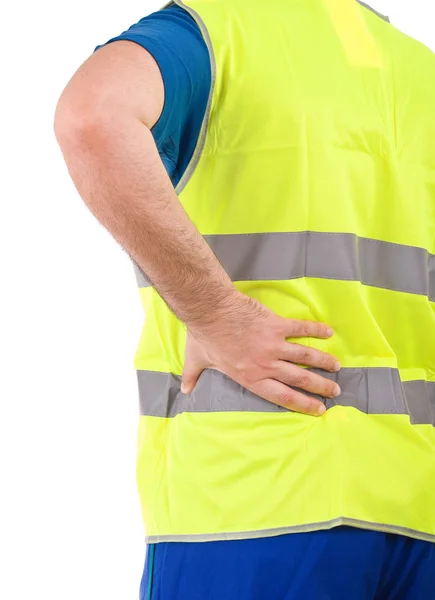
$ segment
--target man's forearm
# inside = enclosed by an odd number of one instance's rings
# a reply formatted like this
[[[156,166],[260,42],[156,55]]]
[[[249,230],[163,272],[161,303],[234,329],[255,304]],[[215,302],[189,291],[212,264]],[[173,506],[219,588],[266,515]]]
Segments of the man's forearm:
[[[161,295],[179,318],[189,326],[211,323],[217,310],[224,309],[235,288],[213,253],[188,217],[177,197],[171,182],[164,168],[149,129],[138,120],[130,117],[110,119],[102,118],[77,127],[58,127],[57,136],[71,176],[81,196],[91,211],[143,270]]]

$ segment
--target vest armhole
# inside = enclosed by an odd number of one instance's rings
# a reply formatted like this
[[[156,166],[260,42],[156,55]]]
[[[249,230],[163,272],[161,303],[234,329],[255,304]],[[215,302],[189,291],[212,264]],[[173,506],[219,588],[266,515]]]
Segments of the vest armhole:
[[[378,17],[387,22],[390,23],[390,19],[388,16],[384,15],[372,7],[361,0],[356,0],[359,4],[372,12],[378,16]]]
[[[206,109],[201,126],[198,138],[192,157],[175,189],[178,195],[182,192],[191,178],[200,160],[205,144],[210,116],[212,102],[216,79],[216,62],[211,38],[206,25],[199,14],[193,9],[185,5],[182,0],[175,0],[168,3],[178,5],[191,15],[197,24],[204,39],[209,53],[211,69],[211,84]]]

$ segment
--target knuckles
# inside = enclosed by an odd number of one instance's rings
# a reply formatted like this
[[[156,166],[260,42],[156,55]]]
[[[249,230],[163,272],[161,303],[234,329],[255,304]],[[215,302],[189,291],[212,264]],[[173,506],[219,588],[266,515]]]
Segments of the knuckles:
[[[302,364],[311,364],[313,361],[313,353],[307,348],[308,349],[304,349],[301,353],[300,359],[302,362]]]
[[[309,375],[304,373],[303,373],[295,375],[292,379],[292,383],[290,384],[296,387],[304,389],[309,385],[311,380]]]
[[[265,356],[261,356],[251,360],[240,360],[233,364],[232,370],[239,381],[245,385],[252,385],[264,378],[264,374],[271,370],[271,361],[269,357]]]
[[[279,397],[279,404],[286,408],[291,408],[294,406],[295,398],[295,394],[289,393],[285,394],[284,394]]]
[[[246,387],[254,384],[258,381],[259,377],[258,369],[257,369],[250,363],[243,361],[236,363],[233,368],[237,379],[240,382]]]

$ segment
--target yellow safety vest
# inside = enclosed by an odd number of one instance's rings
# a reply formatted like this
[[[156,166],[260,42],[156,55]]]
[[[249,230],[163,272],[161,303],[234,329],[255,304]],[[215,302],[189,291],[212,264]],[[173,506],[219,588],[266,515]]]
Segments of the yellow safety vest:
[[[338,356],[342,366],[340,373],[326,375],[337,380],[343,392],[336,400],[328,400],[325,416],[316,418],[287,411],[252,394],[221,373],[208,368],[191,395],[183,395],[180,390],[187,328],[174,316],[138,268],[137,273],[146,319],[135,360],[138,375],[141,413],[138,436],[137,480],[148,542],[238,539],[330,528],[342,524],[435,540],[435,55],[422,44],[406,36],[360,2],[344,0],[177,0],[197,21],[209,49],[212,68],[212,88],[197,148],[177,189],[181,203],[241,292],[253,297],[283,317],[321,321],[333,326],[336,334],[330,340],[306,339],[303,343]]]

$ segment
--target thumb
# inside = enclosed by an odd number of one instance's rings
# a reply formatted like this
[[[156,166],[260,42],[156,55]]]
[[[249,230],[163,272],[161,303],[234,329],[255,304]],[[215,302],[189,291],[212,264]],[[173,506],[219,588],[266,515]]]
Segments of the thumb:
[[[188,395],[194,388],[202,372],[206,366],[207,362],[204,358],[202,349],[199,343],[188,333],[186,343],[184,362],[184,366],[182,375],[181,392]]]
[[[185,394],[189,394],[193,390],[196,385],[201,374],[204,368],[198,364],[185,364],[182,375],[181,392]]]

